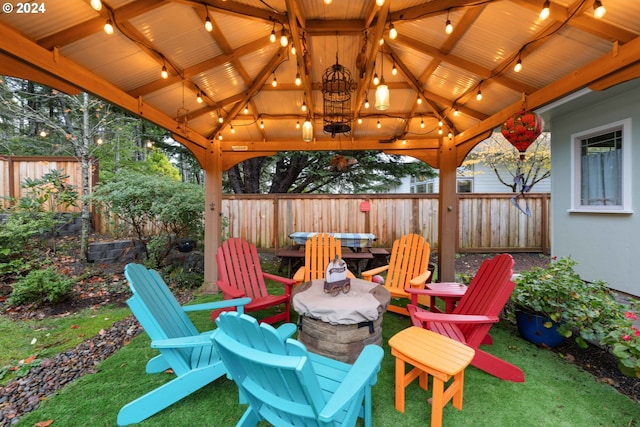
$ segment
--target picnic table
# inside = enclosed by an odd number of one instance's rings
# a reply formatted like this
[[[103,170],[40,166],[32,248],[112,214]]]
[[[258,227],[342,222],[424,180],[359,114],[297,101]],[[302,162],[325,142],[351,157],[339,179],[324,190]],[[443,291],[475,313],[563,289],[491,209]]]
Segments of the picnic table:
[[[384,265],[389,255],[388,250],[381,248],[374,248],[370,246],[376,239],[375,235],[368,233],[325,233],[331,235],[340,240],[341,244],[345,249],[342,252],[342,257],[356,275],[360,276],[362,269],[361,261],[366,261],[366,269],[372,268],[378,263]],[[295,270],[304,264],[305,248],[306,241],[316,234],[316,232],[294,232],[288,236],[296,243],[276,251],[276,256],[280,257],[280,264],[279,271],[282,272],[286,264],[288,277],[292,277]]]

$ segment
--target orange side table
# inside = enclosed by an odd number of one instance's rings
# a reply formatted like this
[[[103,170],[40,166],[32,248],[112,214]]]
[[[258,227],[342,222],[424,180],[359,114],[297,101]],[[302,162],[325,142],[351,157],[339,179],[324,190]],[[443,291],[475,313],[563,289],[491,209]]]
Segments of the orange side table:
[[[451,400],[454,407],[462,410],[464,375],[464,369],[468,366],[475,354],[474,349],[452,339],[422,328],[412,326],[396,334],[389,340],[389,344],[392,349],[392,355],[396,358],[395,387],[395,406],[398,411],[404,412],[405,406],[405,389],[414,379],[419,378],[419,386],[428,391],[428,375],[433,376],[431,427],[442,427],[442,417],[443,407]],[[413,366],[410,371],[405,373],[405,362]],[[454,379],[445,391],[444,384],[452,378]]]

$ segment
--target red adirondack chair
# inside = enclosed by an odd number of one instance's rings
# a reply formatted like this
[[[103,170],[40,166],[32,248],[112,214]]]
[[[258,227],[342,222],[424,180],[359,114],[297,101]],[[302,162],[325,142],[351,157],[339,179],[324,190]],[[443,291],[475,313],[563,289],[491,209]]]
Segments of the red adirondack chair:
[[[219,274],[218,286],[224,295],[224,299],[232,299],[242,297],[250,297],[252,302],[245,306],[245,312],[253,312],[284,304],[283,311],[260,320],[271,324],[281,321],[290,322],[290,309],[291,293],[294,280],[263,272],[255,245],[239,238],[229,238],[217,249],[216,258]],[[276,281],[284,285],[284,293],[276,295],[268,293],[264,278]],[[222,310],[212,312],[212,320],[216,319]]]
[[[417,305],[414,300],[419,295],[428,295],[432,297],[438,297],[437,292],[429,289],[407,289],[412,295],[412,303],[407,306],[414,325],[428,329],[463,343],[475,349],[476,352],[471,364],[480,369],[503,380],[518,382],[524,382],[524,375],[521,369],[479,348],[480,344],[491,344],[492,340],[488,333],[492,325],[499,320],[499,314],[507,302],[515,286],[511,279],[514,262],[510,254],[500,254],[484,262],[452,313],[437,313],[427,311]]]

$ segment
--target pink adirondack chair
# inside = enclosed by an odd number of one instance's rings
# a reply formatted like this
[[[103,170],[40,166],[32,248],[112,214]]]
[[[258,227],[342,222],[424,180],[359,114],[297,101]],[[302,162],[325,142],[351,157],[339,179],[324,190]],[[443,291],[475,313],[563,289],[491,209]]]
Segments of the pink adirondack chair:
[[[413,299],[417,299],[417,295],[427,295],[433,297],[438,297],[437,291],[426,289],[407,289],[412,295],[412,303],[407,306],[414,325],[428,329],[463,343],[476,350],[476,354],[470,364],[480,369],[503,380],[518,382],[524,382],[524,375],[521,369],[479,348],[480,344],[491,344],[492,340],[488,333],[492,325],[499,320],[499,314],[507,302],[515,286],[511,279],[514,262],[510,254],[500,254],[484,262],[456,307],[451,313],[440,313],[430,312],[418,306]]]
[[[272,324],[279,321],[290,322],[290,309],[291,293],[294,280],[263,272],[255,245],[239,238],[230,238],[223,242],[216,254],[216,259],[219,272],[219,278],[217,285],[224,295],[224,299],[231,299],[243,297],[251,297],[251,302],[245,306],[245,312],[253,312],[281,305],[285,306],[282,311],[260,321]],[[276,281],[284,285],[284,294],[269,294],[265,282],[265,278]],[[212,320],[216,319],[220,312],[220,310],[212,312]]]

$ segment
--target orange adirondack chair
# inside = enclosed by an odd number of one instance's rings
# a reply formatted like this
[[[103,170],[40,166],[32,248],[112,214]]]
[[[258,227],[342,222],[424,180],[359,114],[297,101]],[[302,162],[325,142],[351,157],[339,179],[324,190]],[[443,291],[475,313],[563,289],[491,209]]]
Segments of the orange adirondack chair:
[[[313,236],[306,242],[305,249],[305,262],[304,266],[299,268],[294,275],[293,279],[296,284],[300,283],[324,278],[326,273],[326,268],[329,262],[337,257],[342,257],[341,242],[328,234],[320,233]],[[349,270],[346,277],[352,278],[356,278]]]
[[[401,299],[409,300],[411,296],[404,288],[423,288],[431,274],[428,268],[430,253],[430,246],[421,235],[413,234],[407,234],[394,241],[388,265],[372,269],[362,273],[363,280],[372,281],[373,276],[387,271],[384,287],[391,293],[391,302],[386,310],[409,316],[409,313],[405,307],[394,304],[394,300]],[[421,304],[429,306],[430,297],[416,299]]]
[[[294,280],[264,272],[262,270],[257,251],[255,245],[239,238],[229,238],[217,249],[216,258],[219,274],[218,286],[224,295],[224,299],[231,299],[243,297],[251,297],[251,302],[245,306],[245,312],[253,312],[284,304],[283,311],[260,321],[272,324],[279,321],[290,322],[290,310],[291,292]],[[269,294],[265,282],[265,278],[284,284],[284,293],[279,295]],[[212,312],[212,320],[216,319],[222,310]]]
[[[484,262],[452,313],[437,313],[427,311],[417,306],[413,300],[407,307],[414,325],[428,329],[463,343],[476,350],[476,352],[471,364],[480,369],[503,380],[518,382],[524,382],[524,375],[521,369],[479,348],[480,344],[491,344],[492,340],[488,333],[493,324],[499,321],[498,315],[507,302],[515,286],[511,279],[514,262],[510,254],[498,254],[490,260]],[[426,289],[408,289],[414,298],[420,295],[434,297],[438,297],[437,291]]]

